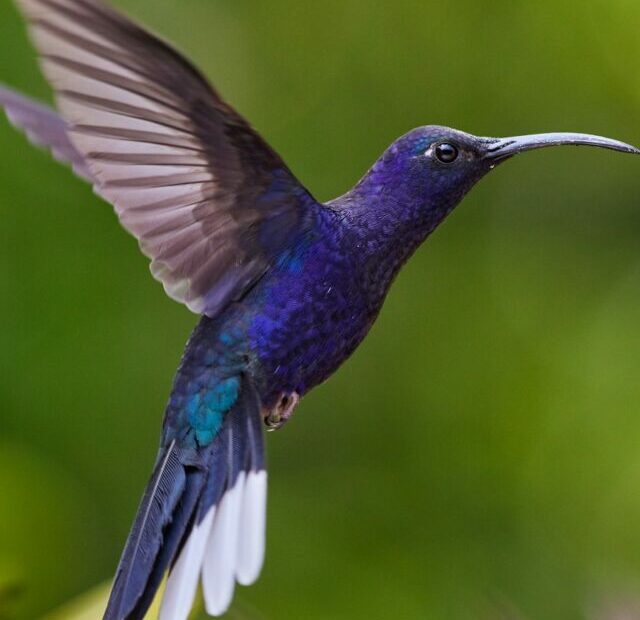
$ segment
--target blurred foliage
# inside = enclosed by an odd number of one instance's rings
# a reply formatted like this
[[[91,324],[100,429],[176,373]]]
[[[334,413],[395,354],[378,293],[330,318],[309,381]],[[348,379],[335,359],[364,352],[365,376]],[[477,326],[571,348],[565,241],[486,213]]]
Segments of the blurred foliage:
[[[254,619],[590,619],[594,609],[615,609],[615,592],[640,592],[640,177],[636,159],[597,150],[560,149],[523,155],[484,180],[402,272],[371,336],[332,381],[310,394],[287,429],[269,437],[270,483],[268,558],[260,583],[238,592],[234,617]],[[35,618],[111,576],[154,458],[162,411],[181,351],[196,318],[164,296],[132,239],[122,232],[111,210],[65,170],[0,121],[0,617],[4,620]],[[117,4],[178,44],[272,143],[317,197],[327,199],[347,190],[394,137],[421,123],[441,123],[488,136],[557,130],[588,131],[640,143],[640,41],[638,0],[395,1],[329,0],[319,3],[284,0],[119,0]],[[50,98],[16,12],[6,0],[0,6],[0,80],[42,98]],[[84,618],[99,618],[99,593],[87,601]]]

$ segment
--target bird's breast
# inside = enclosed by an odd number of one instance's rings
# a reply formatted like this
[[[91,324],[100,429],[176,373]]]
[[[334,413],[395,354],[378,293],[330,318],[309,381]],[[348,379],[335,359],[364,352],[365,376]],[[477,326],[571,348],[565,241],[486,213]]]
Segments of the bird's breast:
[[[354,267],[354,257],[335,245],[322,242],[283,262],[260,287],[258,308],[249,328],[249,341],[260,363],[263,386],[263,401],[268,404],[283,392],[296,392],[301,395],[330,376],[351,354],[366,335],[377,313],[361,285]]]

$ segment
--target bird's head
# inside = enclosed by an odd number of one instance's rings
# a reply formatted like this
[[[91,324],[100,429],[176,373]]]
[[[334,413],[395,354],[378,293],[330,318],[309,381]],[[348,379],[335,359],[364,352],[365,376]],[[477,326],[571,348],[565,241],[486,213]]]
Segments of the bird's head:
[[[415,129],[396,140],[381,156],[352,192],[337,201],[351,210],[359,222],[365,222],[366,228],[378,234],[383,228],[387,237],[413,245],[417,243],[436,227],[478,181],[499,164],[514,156],[527,151],[561,145],[582,145],[599,147],[627,153],[640,154],[640,150],[623,142],[599,136],[577,133],[549,133],[500,138],[480,137],[447,127],[431,125]]]
[[[500,138],[480,137],[447,127],[437,126],[425,126],[413,130],[393,143],[378,161],[370,173],[372,181],[383,183],[391,182],[397,191],[403,186],[410,197],[423,203],[423,208],[450,211],[480,179],[497,165],[518,154],[531,150],[562,145],[582,145],[599,147],[629,153],[640,154],[640,150],[617,140],[582,133],[549,133]]]
[[[349,222],[354,233],[363,239],[360,246],[374,263],[379,264],[383,280],[388,281],[413,251],[455,207],[475,184],[497,165],[516,155],[531,150],[562,145],[582,145],[599,147],[627,153],[640,154],[640,150],[619,141],[594,135],[575,133],[549,133],[500,138],[479,137],[457,130],[440,126],[425,126],[413,130],[396,140],[383,154],[352,191],[330,203]]]

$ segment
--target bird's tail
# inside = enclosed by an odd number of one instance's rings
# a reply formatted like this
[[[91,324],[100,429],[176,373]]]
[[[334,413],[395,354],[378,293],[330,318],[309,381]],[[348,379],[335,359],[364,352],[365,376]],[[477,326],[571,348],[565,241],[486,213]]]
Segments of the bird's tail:
[[[238,402],[227,414],[221,431],[209,446],[198,450],[181,448],[174,442],[161,450],[121,558],[106,611],[103,620],[138,620],[143,619],[167,568],[170,572],[158,620],[187,620],[201,578],[206,609],[212,615],[221,615],[229,607],[236,581],[247,586],[258,577],[264,556],[266,498],[266,477],[259,400],[249,381],[244,381]]]

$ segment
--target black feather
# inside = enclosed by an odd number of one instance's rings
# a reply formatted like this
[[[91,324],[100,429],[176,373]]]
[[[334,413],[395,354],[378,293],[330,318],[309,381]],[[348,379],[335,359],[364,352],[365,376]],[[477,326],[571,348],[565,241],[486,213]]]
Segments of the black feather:
[[[195,515],[195,511],[206,477],[205,472],[199,469],[189,467],[186,471],[186,477],[185,490],[171,521],[166,529],[162,546],[157,556],[143,593],[131,614],[129,615],[128,620],[143,620],[148,609],[153,601],[156,592],[168,567],[178,555],[178,550],[183,544],[191,529]]]
[[[109,602],[103,620],[122,620],[129,617],[145,592],[163,541],[163,530],[171,522],[173,514],[185,490],[186,473],[174,442],[161,451],[153,473],[144,495],[118,567]]]

